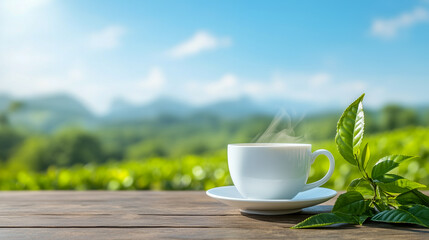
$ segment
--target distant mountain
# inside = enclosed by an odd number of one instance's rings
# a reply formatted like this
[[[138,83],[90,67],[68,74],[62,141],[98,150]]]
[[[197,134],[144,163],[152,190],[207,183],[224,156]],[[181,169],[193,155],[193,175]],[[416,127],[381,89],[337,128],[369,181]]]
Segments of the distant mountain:
[[[18,100],[23,103],[21,109],[10,116],[13,123],[30,129],[44,131],[53,131],[61,127],[73,125],[87,127],[96,126],[111,122],[136,122],[147,119],[155,119],[161,116],[169,116],[182,118],[207,115],[216,116],[223,118],[240,118],[255,115],[274,115],[282,109],[286,110],[287,113],[293,117],[316,111],[323,108],[313,104],[280,100],[274,100],[263,102],[258,102],[249,97],[221,101],[201,106],[196,106],[173,99],[165,97],[159,98],[151,102],[143,104],[134,104],[122,99],[117,99],[112,102],[109,112],[103,116],[96,116],[81,102],[72,96],[65,94],[56,94]],[[0,111],[4,111],[12,101],[16,99],[4,94],[0,94]]]
[[[109,112],[103,116],[96,116],[81,102],[72,96],[65,94],[59,94],[22,99],[17,99],[5,94],[0,94],[0,113],[5,111],[12,102],[17,100],[22,102],[22,107],[17,111],[10,115],[11,122],[25,128],[46,132],[53,131],[65,126],[71,126],[94,127],[112,123],[120,125],[130,123],[138,124],[144,120],[170,119],[179,118],[198,121],[205,116],[210,116],[216,118],[245,118],[254,115],[264,115],[273,116],[280,111],[283,110],[291,117],[295,119],[315,115],[331,114],[340,111],[322,104],[277,99],[261,102],[248,97],[221,101],[201,106],[196,106],[170,98],[164,97],[160,98],[148,103],[142,104],[134,104],[121,99],[113,101]],[[428,106],[423,106],[407,107],[416,110],[420,118],[428,119],[429,114]]]
[[[92,117],[93,114],[87,109],[85,105],[75,98],[69,95],[65,94],[57,94],[53,95],[45,96],[23,100],[24,105],[24,109],[31,110],[47,110],[52,111],[63,114],[74,115],[79,116]]]
[[[0,94],[0,111],[3,111],[7,109],[9,105],[12,100],[12,99],[9,95],[5,94]]]
[[[52,131],[64,126],[76,125],[79,126],[89,126],[94,124],[95,118],[93,114],[86,108],[86,106],[76,99],[66,94],[57,94],[53,95],[37,97],[19,100],[22,104],[21,108],[11,116],[12,121],[17,124],[27,128],[44,131]]]
[[[237,118],[252,115],[272,115],[279,110],[276,108],[268,107],[254,101],[248,97],[244,97],[238,99],[221,101],[201,106],[195,106],[170,98],[160,98],[149,103],[145,104],[132,104],[126,101],[119,99],[115,100],[112,104],[109,113],[102,118],[108,121],[146,119],[155,118],[162,115],[169,115],[177,117],[185,117],[191,115],[197,115],[206,114],[219,116],[225,118]]]
[[[193,111],[193,107],[187,104],[174,99],[166,98],[159,98],[149,103],[140,105],[132,104],[121,99],[118,99],[112,102],[111,108],[108,114],[102,118],[105,120],[127,120],[144,119],[153,118],[157,117],[161,115],[170,115],[183,117],[189,114]]]
[[[267,111],[273,112],[284,111],[288,113],[289,115],[293,116],[297,115],[297,116],[317,113],[329,111],[334,110],[330,106],[322,104],[312,102],[304,101],[299,101],[287,99],[272,99],[265,101],[261,104],[266,107]]]
[[[273,109],[268,108],[254,101],[248,97],[243,97],[238,99],[232,100],[226,100],[214,103],[200,107],[196,111],[204,113],[208,113],[218,115],[223,117],[234,118],[243,117],[251,115],[259,114],[270,115],[274,113]]]

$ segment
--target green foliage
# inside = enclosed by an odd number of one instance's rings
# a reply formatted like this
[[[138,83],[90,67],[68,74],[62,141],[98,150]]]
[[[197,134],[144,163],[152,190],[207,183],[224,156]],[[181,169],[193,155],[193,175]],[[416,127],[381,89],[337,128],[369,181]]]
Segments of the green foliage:
[[[354,180],[348,185],[347,192],[351,192],[355,191],[358,192],[367,199],[373,196],[374,194],[374,190],[371,185],[369,181],[363,178],[359,178]]]
[[[405,192],[395,197],[395,201],[399,203],[400,204],[405,205],[418,204],[423,205],[429,207],[429,197],[423,194],[417,190],[413,189],[413,190]]]
[[[133,122],[123,122],[107,124],[94,131],[94,133],[101,141],[103,149],[105,152],[106,159],[114,159],[118,160],[134,158],[150,158],[155,157],[178,158],[188,155],[202,155],[212,153],[225,148],[227,143],[249,142],[265,128],[267,127],[271,120],[271,116],[254,116],[243,119],[224,119],[214,116],[202,114],[178,119],[173,124],[164,117],[157,118],[150,120],[144,120]]]
[[[402,193],[406,192],[410,190],[421,188],[425,188],[426,186],[422,184],[405,179],[401,178],[403,179],[397,179],[393,181],[389,182],[382,182],[378,181],[374,183],[379,187],[379,188],[385,192],[390,193]]]
[[[416,157],[411,156],[397,155],[393,155],[389,156],[386,156],[379,160],[377,164],[373,167],[371,177],[375,179],[377,179],[387,173],[399,166],[399,164],[403,161],[411,159]]]
[[[24,136],[13,129],[8,127],[0,127],[0,162],[5,161],[10,158],[13,153],[18,146],[23,142],[24,138]]]
[[[365,170],[367,166],[370,159],[370,150],[368,146],[368,143],[367,143],[364,148],[359,158],[360,167],[361,166],[362,166],[364,170]]]
[[[330,225],[335,224],[358,224],[359,220],[351,215],[339,213],[320,213],[322,214],[315,215],[292,227],[293,229],[308,228],[321,227]]]
[[[21,164],[28,170],[34,170],[39,171],[44,170],[53,165],[62,167],[69,166],[76,164],[80,164],[101,162],[103,155],[101,147],[101,144],[96,137],[86,132],[78,130],[61,131],[52,138],[48,138],[41,136],[28,137],[23,144],[17,149],[11,157],[10,162],[16,164]]]
[[[369,172],[377,161],[390,153],[397,153],[395,154],[407,153],[407,155],[419,155],[420,157],[407,160],[407,164],[401,164],[391,172],[421,183],[427,185],[429,184],[429,164],[426,163],[429,161],[429,128],[417,127],[413,127],[382,133],[376,134],[365,137],[365,141],[371,149],[371,156],[366,169]],[[349,183],[355,179],[361,178],[360,172],[355,170],[355,168],[342,158],[342,157],[337,151],[334,141],[313,142],[313,149],[318,149],[323,148],[328,150],[333,153],[336,161],[336,170],[332,178],[325,186],[337,189],[346,189]],[[328,169],[328,163],[324,164],[322,159],[322,163],[316,162],[314,163],[316,170],[311,170],[310,181],[320,179]]]
[[[11,169],[19,169],[28,171],[35,170],[39,170],[47,165],[46,159],[49,159],[49,156],[45,155],[48,153],[49,143],[47,139],[39,136],[34,136],[36,137],[27,138],[17,149],[11,157],[9,161],[9,165]]]
[[[367,212],[370,204],[370,201],[365,199],[362,195],[362,194],[356,191],[350,191],[340,195],[337,200],[332,211],[334,213],[339,213],[355,215],[361,215]]]
[[[250,142],[267,127],[272,120],[272,116],[253,116],[236,119],[226,119],[208,114],[198,114],[184,118],[164,116],[130,122],[106,122],[99,126],[89,129],[65,129],[55,132],[34,132],[26,128],[21,128],[15,117],[30,106],[24,106],[22,110],[12,107],[7,112],[10,125],[0,125],[0,189],[8,190],[29,189],[161,189],[169,190],[184,189],[200,190],[230,184],[230,181],[207,177],[211,175],[229,179],[225,149],[226,143]],[[429,185],[429,128],[414,126],[381,133],[379,131],[387,128],[382,125],[382,116],[376,112],[365,111],[365,133],[371,133],[362,144],[368,143],[367,154],[364,148],[358,153],[359,165],[369,171],[378,159],[390,153],[416,155],[421,157],[407,160],[407,165],[401,164],[380,178],[386,181],[390,174],[397,174],[423,184]],[[296,126],[295,132],[300,136],[305,134],[306,141],[311,142],[314,149],[325,148],[334,154],[337,168],[332,178],[325,186],[334,189],[360,192],[366,200],[375,195],[369,181],[361,176],[356,167],[342,158],[334,141],[325,141],[335,137],[336,123],[340,114],[334,112],[308,116],[297,125],[285,120],[280,126]],[[320,161],[316,161],[309,175],[309,182],[319,179],[328,171],[328,161],[322,157]],[[124,185],[124,178],[119,178],[115,173],[121,172],[121,176],[129,176]],[[391,113],[390,118],[403,118]],[[356,185],[346,186],[352,180]],[[178,174],[163,174],[178,171]],[[405,201],[402,197],[398,197],[398,201]],[[399,126],[409,126],[409,122]],[[182,179],[182,185],[176,184]],[[212,165],[206,166],[207,160]]]
[[[190,155],[175,160],[160,158],[153,158],[145,160],[129,160],[121,162],[112,162],[101,164],[96,164],[76,165],[70,168],[60,168],[51,166],[44,172],[37,172],[27,171],[20,168],[12,169],[0,168],[0,190],[39,190],[43,189],[72,190],[93,190],[97,189],[116,190],[134,190],[138,189],[151,190],[194,190],[209,189],[218,186],[231,185],[232,183],[227,169],[226,152],[222,151],[214,155],[206,156],[194,156]]]
[[[10,128],[10,116],[14,113],[18,111],[23,107],[23,103],[18,101],[14,101],[10,102],[6,110],[0,111],[0,129],[5,128]]]
[[[159,140],[156,140],[152,141],[142,141],[136,144],[132,145],[126,150],[125,157],[127,159],[142,159],[156,157],[166,157],[168,154],[168,150],[166,146]]]
[[[346,109],[338,122],[337,127],[337,134],[335,140],[338,150],[345,160],[354,165],[359,164],[355,161],[355,157],[358,153],[359,148],[362,141],[364,130],[364,113],[363,108],[362,101],[364,94],[356,100]]]
[[[73,175],[73,179],[83,178],[97,174],[103,175],[106,179],[110,178],[114,181],[114,176],[103,172],[113,166],[120,169],[130,165],[124,163],[136,162],[148,169],[153,167],[152,171],[161,168],[172,168],[191,156],[196,159],[195,164],[201,166],[202,162],[209,160],[214,167],[206,171],[215,171],[219,174],[228,172],[226,154],[224,150],[209,150],[205,153],[197,155],[188,153],[180,156],[172,156],[160,157],[148,152],[149,156],[138,155],[126,157],[121,161],[114,160],[104,163],[107,159],[114,158],[105,151],[109,148],[104,144],[101,149],[104,156],[90,164],[85,163],[92,158],[83,159],[80,163],[59,167],[54,158],[46,155],[52,154],[51,145],[55,145],[54,139],[58,139],[58,135],[70,134],[75,135],[74,131],[65,131],[52,137],[46,136],[37,136],[29,137],[20,144],[15,145],[11,158],[0,169],[0,188],[5,190],[26,189],[60,189],[55,178],[51,176],[53,169],[58,172],[69,172]],[[368,164],[368,170],[373,165],[372,161],[381,157],[379,153],[394,152],[405,152],[416,155],[420,153],[421,157],[407,160],[408,165],[401,164],[390,172],[395,173],[427,185],[429,184],[429,164],[429,155],[424,153],[429,152],[429,129],[417,127],[371,136],[365,139],[371,147],[371,159]],[[356,167],[351,165],[340,156],[333,142],[314,142],[313,149],[325,148],[332,152],[336,160],[336,170],[331,180],[324,186],[339,190],[346,189],[359,192],[366,198],[374,196],[373,190],[369,182],[361,177],[359,171],[353,171]],[[320,161],[316,161],[309,175],[309,182],[319,179],[325,174],[329,167],[327,159],[320,158]],[[211,187],[222,186],[226,183],[207,179],[202,185],[195,185],[188,189],[202,190]],[[19,172],[25,172],[25,176],[32,179],[33,185],[28,185],[24,188],[18,182],[24,178],[18,178]],[[87,189],[109,189],[105,183],[98,182],[99,178]],[[82,189],[81,180],[74,180],[68,184],[66,189]],[[164,181],[173,181],[171,175],[162,175]],[[175,185],[160,185],[162,189],[176,189],[169,187]],[[140,189],[135,186],[129,187],[121,186],[121,189]],[[192,171],[193,166],[187,165],[181,169],[190,168],[185,171]],[[146,176],[148,182],[153,181],[149,172]],[[46,168],[38,166],[40,160]],[[156,146],[148,141],[149,146]],[[50,159],[50,163],[43,159]],[[139,150],[137,146],[133,149]],[[144,189],[151,189],[150,186]],[[350,186],[346,185],[351,182]]]
[[[429,228],[429,207],[419,205],[415,205],[410,208],[402,208],[390,210],[383,211],[377,214],[370,219],[373,221],[392,223],[404,223],[415,224],[423,226]]]
[[[387,105],[382,109],[381,114],[381,121],[382,121],[381,125],[383,126],[383,130],[391,130],[411,125],[415,125],[418,124],[419,118],[416,112],[412,109],[408,109],[401,106],[395,105]]]
[[[339,196],[333,208],[332,213],[324,213],[313,216],[294,226],[293,228],[304,228],[325,226],[338,223],[361,224],[368,219],[375,221],[391,223],[406,223],[417,224],[429,228],[429,207],[427,207],[429,198],[416,189],[426,187],[425,185],[412,181],[395,174],[390,174],[391,171],[399,167],[403,161],[414,159],[414,157],[403,155],[391,155],[381,158],[373,167],[368,170],[372,173],[370,177],[367,171],[367,167],[370,160],[370,154],[368,144],[361,151],[360,146],[363,136],[363,131],[364,119],[362,103],[364,94],[345,110],[338,123],[336,141],[337,146],[340,153],[348,162],[357,167],[361,176],[350,183],[346,193]]]

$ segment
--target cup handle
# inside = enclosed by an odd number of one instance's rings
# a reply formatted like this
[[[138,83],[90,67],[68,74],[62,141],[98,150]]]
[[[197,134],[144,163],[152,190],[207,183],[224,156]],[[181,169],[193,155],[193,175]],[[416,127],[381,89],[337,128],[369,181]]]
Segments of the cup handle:
[[[329,151],[322,149],[313,152],[311,158],[312,156],[311,164],[313,164],[316,158],[320,155],[325,155],[329,160],[330,166],[328,171],[326,175],[321,179],[315,182],[309,184],[305,184],[303,190],[303,191],[308,190],[313,188],[318,187],[326,183],[332,175],[335,167],[335,161],[333,156]]]

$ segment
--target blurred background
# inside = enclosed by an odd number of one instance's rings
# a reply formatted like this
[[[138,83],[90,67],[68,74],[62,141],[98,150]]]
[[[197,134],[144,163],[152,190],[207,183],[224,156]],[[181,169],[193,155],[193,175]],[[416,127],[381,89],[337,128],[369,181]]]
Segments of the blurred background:
[[[334,143],[336,123],[344,109],[362,93],[366,93],[364,104],[366,111],[366,140],[370,145],[374,163],[379,157],[395,153],[421,156],[397,170],[406,177],[429,185],[429,1],[417,0],[405,1],[247,1],[112,1],[0,0],[0,190],[73,189],[77,190],[102,189],[200,190],[232,184],[227,168],[226,147],[228,143],[253,142],[265,131],[276,114],[283,111],[277,130],[286,133],[291,140],[312,143],[313,149],[324,148],[334,153],[337,163],[334,175],[325,186],[340,190],[357,176],[356,171],[339,156]],[[310,172],[310,181],[320,178],[327,171],[328,160],[320,158]]]

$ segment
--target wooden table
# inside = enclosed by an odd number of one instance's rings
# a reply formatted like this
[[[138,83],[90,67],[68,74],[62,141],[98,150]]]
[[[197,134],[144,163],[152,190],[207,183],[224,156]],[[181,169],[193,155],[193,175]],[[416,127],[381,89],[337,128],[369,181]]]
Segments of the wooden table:
[[[288,228],[312,214],[320,212],[328,212],[332,208],[333,200],[321,205],[305,209],[300,213],[291,215],[273,216],[242,215],[238,210],[220,203],[208,197],[201,191],[171,191],[167,192],[133,191],[112,192],[100,191],[75,192],[71,191],[50,191],[42,192],[35,191],[31,192],[0,192],[0,239],[83,239],[87,240],[98,239],[236,239],[306,239],[310,238],[325,239],[429,239],[429,230],[412,225],[369,224],[362,226],[344,226],[339,228],[309,229],[296,230]]]

